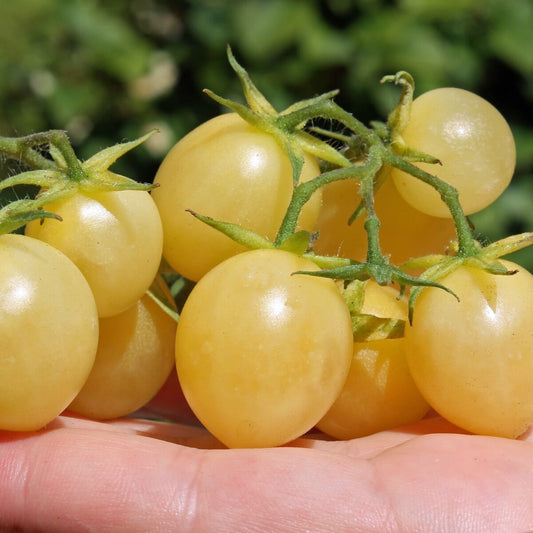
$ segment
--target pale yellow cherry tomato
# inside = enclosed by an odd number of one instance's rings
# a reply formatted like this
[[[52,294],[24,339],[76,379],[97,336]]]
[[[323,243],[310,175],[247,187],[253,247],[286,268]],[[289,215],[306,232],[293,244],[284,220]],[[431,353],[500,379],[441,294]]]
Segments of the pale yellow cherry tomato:
[[[26,236],[14,234],[0,235],[0,429],[16,431],[38,430],[50,422],[65,409],[82,387],[89,374],[95,359],[98,337],[98,319],[95,301],[87,281],[76,266],[63,254],[48,244]]]
[[[313,262],[287,252],[276,249],[250,251],[239,254],[219,264],[199,281],[190,294],[181,313],[176,338],[176,361],[179,380],[186,399],[198,418],[213,435],[229,447],[263,447],[281,445],[300,436],[313,427],[329,408],[340,392],[348,373],[352,351],[352,329],[349,311],[334,280],[293,273],[302,270],[317,270]]]
[[[151,192],[161,214],[164,231],[164,255],[169,264],[184,277],[196,281],[222,260],[246,249],[194,217],[187,209],[221,221],[235,223],[273,240],[283,218],[293,192],[293,174],[289,158],[272,135],[258,130],[233,112],[218,116],[202,124],[179,141],[165,157],[154,179],[160,186]],[[303,208],[299,221],[299,229],[313,230],[320,209],[321,195],[319,190]],[[306,154],[300,181],[308,181],[321,173],[316,158]]]
[[[439,281],[453,291],[459,297],[460,301],[441,289],[429,288],[423,290],[415,303],[413,325],[406,329],[406,350],[409,367],[417,386],[433,408],[455,425],[474,433],[514,438],[524,432],[533,422],[533,389],[531,381],[533,374],[533,276],[526,270],[508,261],[501,261],[510,270],[519,270],[515,275],[494,275],[473,267],[463,266]]]
[[[162,387],[175,365],[175,354],[174,350],[176,323],[149,295],[145,295],[134,305],[119,315],[100,319],[100,331],[98,347],[95,363],[87,380],[82,389],[70,405],[68,410],[96,419],[109,419],[128,415],[145,405]]]
[[[60,216],[62,221],[49,218],[30,222],[26,227],[26,234],[49,243],[63,252],[77,265],[87,279],[95,296],[99,315],[103,317],[116,315],[134,304],[146,291],[157,273],[162,255],[163,237],[161,221],[156,206],[147,191],[122,190],[89,194],[77,193],[66,199],[46,205],[45,209]]]
[[[471,214],[484,208],[498,198],[508,185],[513,175],[516,162],[516,150],[512,132],[506,120],[492,104],[474,93],[458,88],[445,87],[429,91],[414,99],[408,124],[401,134],[406,144],[410,147],[438,158],[442,164],[415,163],[419,167],[450,184],[458,190],[460,202],[466,214]],[[437,191],[427,184],[394,168],[392,176],[402,197],[414,207],[430,215],[451,218],[450,212]]]
[[[329,435],[339,439],[350,439],[368,435],[419,420],[428,412],[429,406],[415,384],[409,370],[406,359],[404,337],[373,340],[362,342],[354,342],[352,363],[346,382],[339,396],[317,427]],[[371,281],[366,284],[364,304],[360,312],[383,318],[407,320],[407,305],[404,299],[399,300],[397,291],[389,286],[381,286]]]

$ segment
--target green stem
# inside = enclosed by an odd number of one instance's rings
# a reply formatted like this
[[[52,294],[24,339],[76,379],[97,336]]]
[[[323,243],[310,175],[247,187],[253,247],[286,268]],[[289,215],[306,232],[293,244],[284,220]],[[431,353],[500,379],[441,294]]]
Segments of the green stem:
[[[366,217],[364,225],[367,236],[367,262],[373,264],[382,264],[385,262],[379,241],[379,231],[381,223],[375,211],[374,194],[374,173],[363,177],[360,188],[361,194],[365,209]],[[380,155],[376,155],[380,152],[378,144],[370,148],[369,156],[377,161],[381,161]]]
[[[50,136],[49,142],[55,146],[59,150],[65,161],[67,168],[67,177],[73,181],[79,182],[86,177],[86,174],[74,151],[66,133],[61,130],[53,130],[49,132]]]
[[[454,187],[437,177],[426,172],[385,149],[383,155],[384,162],[401,170],[430,185],[439,193],[441,198],[447,205],[456,228],[458,243],[458,256],[465,257],[473,256],[477,254],[478,250],[471,228],[459,200],[458,192]]]
[[[34,169],[52,170],[56,169],[55,163],[51,160],[45,157],[35,150],[34,147],[43,144],[42,134],[34,134],[22,137],[14,138],[0,136],[0,152],[9,158],[25,164]]]
[[[17,138],[0,137],[0,152],[4,153],[9,158],[18,160],[37,170],[57,170],[57,163],[43,156],[35,150],[35,147],[46,145],[54,145],[60,152],[67,166],[67,174],[68,178],[74,181],[81,181],[86,175],[79,160],[78,160],[65,131],[61,130],[52,130],[44,132],[40,132]]]
[[[307,122],[313,118],[323,118],[335,120],[347,127],[355,134],[368,141],[376,137],[375,133],[352,115],[339,106],[331,100],[321,100],[315,104],[297,109],[285,115],[280,115],[276,121],[278,127],[285,131],[292,131],[298,128],[302,124]]]
[[[379,169],[381,165],[381,159],[373,154],[364,165],[353,167],[335,169],[324,173],[309,181],[301,183],[293,190],[293,194],[285,215],[277,234],[274,245],[279,246],[282,242],[296,231],[297,224],[300,213],[305,204],[318,189],[332,182],[348,179],[361,179],[368,175],[373,176]]]
[[[299,215],[304,205],[315,191],[330,182],[353,178],[360,179],[367,175],[374,176],[381,166],[382,162],[376,150],[365,164],[355,167],[354,166],[336,169],[322,174],[313,180],[300,184],[294,189],[292,198],[275,240],[275,244],[278,245],[295,232]],[[286,131],[291,131],[312,119],[319,117],[337,121],[351,130],[354,134],[359,136],[368,146],[383,145],[376,133],[332,101],[328,100],[321,100],[315,104],[295,110],[285,115],[280,115],[277,120],[277,126]]]

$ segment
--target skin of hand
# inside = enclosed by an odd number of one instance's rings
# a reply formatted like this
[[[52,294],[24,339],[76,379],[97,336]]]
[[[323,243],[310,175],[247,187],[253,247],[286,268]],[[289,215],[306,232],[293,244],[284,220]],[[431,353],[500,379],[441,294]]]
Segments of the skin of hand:
[[[466,434],[437,416],[400,428],[349,441],[333,441],[314,433],[275,449],[226,449],[195,423],[172,380],[139,416],[157,412],[180,423],[160,422],[142,418],[127,418],[103,423],[63,414],[42,431],[29,433],[0,432],[0,531],[107,532],[266,532],[458,532],[525,532],[533,530],[533,435],[527,434],[516,440]]]

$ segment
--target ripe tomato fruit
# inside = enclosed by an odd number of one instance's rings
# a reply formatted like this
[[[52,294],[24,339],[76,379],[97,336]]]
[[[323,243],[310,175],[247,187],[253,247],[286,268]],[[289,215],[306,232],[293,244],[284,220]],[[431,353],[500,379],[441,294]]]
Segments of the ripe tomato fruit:
[[[198,282],[189,296],[180,315],[176,339],[176,362],[178,375],[184,395],[195,414],[210,432],[228,447],[259,447],[280,445],[298,437],[313,427],[327,411],[340,392],[349,370],[353,341],[350,314],[334,280],[293,273],[300,270],[317,270],[316,266],[308,260],[282,250],[255,250],[239,254],[219,264]]]
[[[94,294],[100,317],[115,316],[133,305],[148,289],[158,270],[162,255],[162,226],[158,211],[149,193],[143,191],[123,190],[88,194],[77,193],[67,199],[49,204],[45,208],[61,217],[63,221],[47,218],[42,221],[34,220],[26,226],[25,234],[45,241],[62,251],[75,263],[85,276]]]
[[[174,351],[176,323],[147,293],[135,304],[120,314],[112,317],[101,318],[99,322],[99,340],[95,363],[83,387],[67,409],[94,419],[107,419],[125,416],[144,406],[162,387],[175,365]]]
[[[431,90],[413,100],[409,122],[401,135],[408,146],[436,157],[441,161],[442,165],[415,163],[422,169],[439,177],[458,189],[460,202],[467,215],[479,211],[497,199],[509,184],[515,169],[516,151],[512,132],[506,120],[494,106],[480,96],[466,90],[448,87]],[[409,204],[431,216],[450,217],[449,210],[436,191],[430,186],[394,168],[392,175],[399,192]]]
[[[398,265],[412,258],[437,253],[443,253],[456,234],[452,220],[430,216],[414,208],[400,196],[392,180],[388,179],[375,195],[375,211],[381,222],[380,231],[380,243],[384,254],[389,255],[391,263]],[[336,255],[361,261],[366,260],[367,248],[367,236],[364,226],[364,214],[349,225],[348,220],[360,201],[357,183],[352,180],[345,180],[327,184],[323,190],[323,203],[316,227],[319,236],[313,247],[317,254]]]
[[[515,438],[524,432],[533,421],[533,389],[530,382],[533,370],[533,277],[528,271],[513,263],[502,261],[511,270],[519,270],[515,275],[493,275],[476,268],[463,266],[440,280],[460,298],[459,303],[453,296],[438,288],[427,288],[422,291],[415,303],[413,325],[406,328],[405,342],[408,364],[417,386],[433,408],[455,425],[474,433]]]
[[[169,264],[184,277],[196,281],[221,261],[244,250],[244,247],[192,216],[188,209],[218,220],[235,223],[252,230],[267,238],[274,239],[291,198],[293,187],[292,169],[288,157],[272,136],[256,129],[235,113],[228,113],[214,118],[204,123],[180,140],[165,157],[154,179],[160,186],[151,192],[162,217],[164,233],[164,255]],[[303,208],[299,222],[299,229],[312,230],[318,216],[321,195],[318,191]],[[307,181],[321,173],[316,159],[306,155],[300,181]]]
[[[98,337],[98,320],[95,300],[88,284],[81,272],[65,255],[48,244],[26,236],[14,234],[0,235],[0,429],[16,431],[38,430],[51,421],[65,409],[82,387],[90,371],[95,359]]]
[[[428,412],[429,406],[414,383],[407,364],[404,337],[357,342],[353,343],[353,356],[349,374],[340,395],[326,414],[316,426],[321,430],[334,438],[347,439],[361,437],[419,420]],[[397,291],[392,286],[381,286],[371,281],[366,283],[364,304],[361,313],[384,318],[407,320],[407,304],[405,300],[399,300]]]

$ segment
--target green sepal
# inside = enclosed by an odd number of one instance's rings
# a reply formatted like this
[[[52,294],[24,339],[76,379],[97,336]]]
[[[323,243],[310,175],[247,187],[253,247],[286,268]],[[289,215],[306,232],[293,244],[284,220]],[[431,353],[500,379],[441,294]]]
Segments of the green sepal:
[[[246,71],[236,60],[229,45],[227,45],[227,51],[228,61],[240,80],[245,98],[250,108],[261,114],[276,116],[277,112],[255,85]]]
[[[392,132],[392,135],[399,134],[405,129],[410,117],[410,111],[414,93],[415,83],[412,75],[407,72],[402,70],[392,75],[385,75],[379,82],[384,83],[391,82],[402,87],[402,91],[398,105],[392,110],[388,117],[387,124],[388,129]]]
[[[53,213],[40,209],[33,209],[30,199],[22,199],[10,203],[0,210],[0,235],[10,233],[24,226],[33,220],[48,218],[52,218],[61,221],[61,217]]]
[[[121,143],[108,147],[98,152],[85,161],[83,163],[83,167],[86,172],[96,172],[106,170],[117,160],[131,150],[143,143],[158,131],[154,129],[137,139],[129,142]]]
[[[109,170],[97,171],[89,173],[89,179],[81,181],[78,186],[78,190],[86,193],[97,192],[105,192],[123,190],[149,191],[158,187],[159,184],[139,182],[132,179],[113,172]]]
[[[30,170],[6,178],[0,181],[0,190],[21,185],[32,185],[44,188],[50,188],[61,179],[61,170]]]
[[[236,242],[250,249],[273,249],[276,247],[272,242],[253,231],[233,223],[227,222],[219,221],[207,216],[199,214],[189,209],[188,212],[201,221],[219,231]]]
[[[237,61],[228,45],[227,51],[229,63],[238,76],[242,86],[247,105],[242,104],[222,97],[207,89],[203,89],[206,94],[219,103],[237,113],[250,124],[258,129],[274,136],[282,148],[289,156],[293,172],[293,182],[295,186],[298,184],[301,171],[304,161],[304,152],[311,154],[318,158],[336,165],[346,167],[351,165],[349,160],[327,143],[302,130],[308,120],[305,111],[321,105],[338,94],[337,90],[295,103],[279,114],[254,84],[246,71]],[[301,119],[299,115],[303,115],[306,119]]]
[[[150,138],[157,130],[154,129],[143,136],[132,141],[118,144],[104,149],[98,152],[82,163],[82,167],[87,177],[79,183],[79,190],[86,192],[98,192],[118,190],[137,190],[148,191],[158,186],[152,183],[142,183],[132,179],[115,173],[108,169],[118,159]]]
[[[326,269],[337,268],[343,266],[347,266],[353,264],[361,264],[358,262],[350,259],[337,256],[333,256],[321,255],[316,254],[312,251],[303,254],[302,256],[310,260],[322,269]]]
[[[279,248],[283,250],[288,251],[297,255],[302,255],[308,250],[313,237],[313,236],[309,231],[301,230],[291,235],[280,244]]]
[[[344,299],[351,314],[359,314],[364,305],[365,295],[366,281],[363,281],[355,279],[347,283],[342,293]]]
[[[436,265],[440,263],[448,257],[441,254],[431,254],[429,255],[412,258],[405,262],[400,265],[401,270],[416,270],[420,269],[425,270]]]
[[[472,266],[475,268],[479,268],[491,274],[496,275],[510,275],[516,273],[516,270],[510,270],[505,267],[501,262],[494,258],[485,256],[481,253],[476,256],[463,258],[463,264],[467,266]]]
[[[350,312],[352,323],[353,337],[355,342],[363,342],[368,341],[402,337],[404,333],[405,322],[404,320],[385,317],[379,317],[371,314],[361,313],[364,304],[367,281],[353,280],[347,285],[343,291],[343,297]]]
[[[533,232],[525,232],[520,234],[510,236],[492,243],[483,248],[479,255],[484,257],[493,259],[498,258],[525,248],[533,244]]]
[[[412,288],[409,294],[408,305],[408,315],[409,323],[413,323],[414,308],[416,300],[425,287],[432,286],[442,288],[449,293],[459,301],[459,297],[450,289],[434,280],[441,279],[455,270],[463,264],[464,259],[459,257],[454,256],[452,257],[445,257],[440,261],[423,272],[419,277],[420,283]]]
[[[400,153],[403,159],[408,162],[413,163],[419,162],[431,164],[437,164],[442,165],[442,162],[437,158],[431,155],[412,148],[408,146],[404,145],[402,146],[396,143],[395,148],[395,153]]]
[[[333,279],[352,280],[363,280],[374,279],[379,285],[385,285],[395,282],[401,286],[401,295],[407,286],[412,286],[411,296],[417,289],[425,287],[434,287],[442,289],[456,297],[458,299],[451,289],[431,279],[426,279],[409,275],[393,265],[385,264],[360,263],[317,271],[299,271],[295,273],[329,278]],[[410,307],[410,321],[412,318],[412,307]]]
[[[373,315],[363,314],[352,315],[352,326],[354,342],[362,342],[389,339],[400,338],[404,336],[405,326],[406,321],[399,319],[378,317]]]

